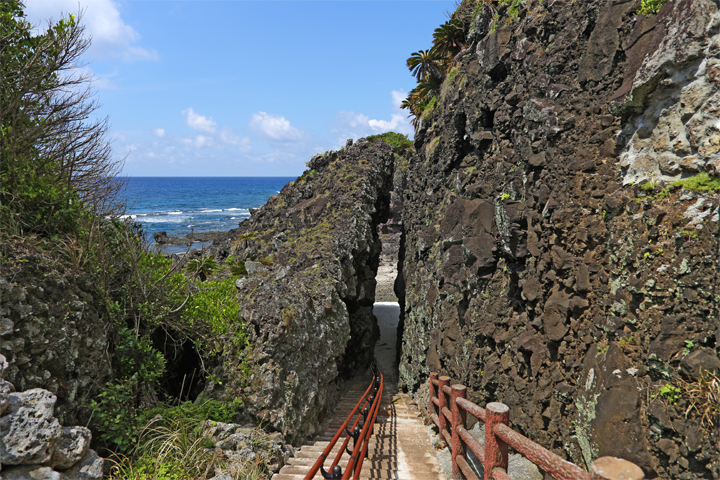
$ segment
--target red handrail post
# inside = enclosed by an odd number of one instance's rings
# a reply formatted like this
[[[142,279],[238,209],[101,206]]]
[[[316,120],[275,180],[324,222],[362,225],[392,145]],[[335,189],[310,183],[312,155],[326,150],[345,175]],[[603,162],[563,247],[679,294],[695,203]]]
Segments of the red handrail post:
[[[444,386],[449,385],[450,377],[446,376],[439,376],[439,383],[437,392],[437,396],[439,401],[438,410],[439,428],[442,436],[442,431],[447,429],[447,420],[443,412],[443,407],[447,407],[447,400],[446,395],[443,389]]]
[[[429,417],[433,413],[438,413],[435,405],[433,401],[433,398],[437,397],[437,392],[435,386],[433,382],[438,379],[438,372],[431,372],[429,380],[429,393],[428,414]]]
[[[466,412],[457,405],[457,398],[466,398],[466,386],[457,384],[452,386],[451,402],[452,422],[452,447],[451,451],[452,463],[452,475],[455,480],[463,480],[463,476],[457,462],[457,457],[465,458],[465,448],[458,432],[458,427],[466,427]]]
[[[491,402],[486,405],[485,440],[485,453],[484,476],[485,480],[490,480],[492,474],[492,470],[496,467],[507,469],[508,465],[508,445],[501,439],[496,436],[494,432],[495,425],[499,423],[505,424],[509,424],[509,407],[503,403],[495,402]]]

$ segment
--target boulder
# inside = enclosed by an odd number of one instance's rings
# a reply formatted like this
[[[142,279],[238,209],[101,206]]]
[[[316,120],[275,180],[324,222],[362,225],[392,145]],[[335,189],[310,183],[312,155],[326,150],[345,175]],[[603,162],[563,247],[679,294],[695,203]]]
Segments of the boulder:
[[[720,370],[720,360],[715,350],[707,348],[703,348],[692,351],[683,357],[680,365],[682,373],[695,380],[701,379],[705,373],[708,373],[717,375]]]
[[[92,435],[89,429],[84,427],[77,426],[75,427],[63,427],[61,437],[55,448],[50,461],[51,468],[62,470],[70,468],[83,458],[89,449]]]
[[[40,389],[33,389],[26,392],[9,394],[9,413],[0,418],[0,463],[4,465],[39,464],[48,462],[56,445],[62,436],[62,429],[58,420],[52,416],[56,397],[48,391]]]
[[[85,454],[74,466],[63,472],[68,479],[69,480],[100,480],[103,478],[104,468],[104,462],[103,458],[99,457],[96,452],[92,450],[88,450]]]

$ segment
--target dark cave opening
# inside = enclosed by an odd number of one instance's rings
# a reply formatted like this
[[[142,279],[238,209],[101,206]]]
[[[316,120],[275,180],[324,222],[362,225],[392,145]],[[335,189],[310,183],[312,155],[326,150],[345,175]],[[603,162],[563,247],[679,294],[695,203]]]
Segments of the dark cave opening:
[[[194,401],[203,390],[205,385],[205,376],[202,366],[202,361],[195,345],[190,339],[178,340],[180,336],[178,332],[169,332],[159,329],[154,332],[152,338],[155,348],[162,352],[166,359],[166,370],[160,382],[161,391],[166,394],[172,403],[179,403],[183,401]]]

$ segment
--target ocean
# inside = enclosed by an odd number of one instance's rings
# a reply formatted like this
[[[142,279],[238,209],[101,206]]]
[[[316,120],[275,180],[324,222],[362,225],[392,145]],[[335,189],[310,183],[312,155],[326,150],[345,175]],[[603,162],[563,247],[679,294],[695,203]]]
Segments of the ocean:
[[[154,243],[152,234],[159,231],[165,231],[168,236],[182,237],[193,231],[198,232],[217,230],[229,230],[237,227],[240,222],[250,216],[249,209],[261,207],[268,199],[276,194],[295,177],[128,177],[125,195],[127,206],[127,216],[142,224],[147,239]],[[164,246],[160,249],[170,254],[185,251],[186,247]],[[197,249],[203,244],[197,243],[192,246]]]

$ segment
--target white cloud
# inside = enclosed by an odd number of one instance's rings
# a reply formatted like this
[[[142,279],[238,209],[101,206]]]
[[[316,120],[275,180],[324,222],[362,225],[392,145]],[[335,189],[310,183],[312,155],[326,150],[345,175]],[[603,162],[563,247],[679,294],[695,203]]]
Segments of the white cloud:
[[[183,137],[185,138],[179,138],[179,141],[188,147],[201,148],[205,147],[209,147],[213,145],[213,141],[212,138],[204,135],[198,135],[193,138]]]
[[[392,111],[390,120],[376,119],[371,119],[367,116],[361,113],[357,113],[350,111],[341,111],[336,113],[336,120],[333,125],[333,133],[336,135],[338,142],[343,143],[348,138],[359,138],[374,134],[392,131],[408,135],[411,138],[414,134],[414,129],[410,123],[404,110],[400,108],[401,103],[407,96],[406,92],[393,90],[391,91],[392,103]]]
[[[216,122],[212,118],[201,115],[194,111],[192,107],[189,107],[188,109],[181,111],[186,117],[185,121],[188,126],[197,131],[208,133],[215,133]]]
[[[158,129],[154,129],[153,132],[156,136],[161,137],[161,138],[165,136],[165,132],[166,133],[164,128],[156,128]]]
[[[397,131],[405,127],[408,123],[406,118],[401,114],[392,114],[390,121],[381,120],[377,120],[373,119],[368,122],[371,128],[375,130],[380,132],[391,131]],[[402,133],[407,133],[405,132],[399,132]]]
[[[271,140],[278,141],[300,141],[303,137],[302,131],[292,126],[289,121],[282,116],[260,111],[252,115],[250,122],[250,127],[262,134]]]
[[[91,57],[100,59],[119,58],[126,61],[143,60],[156,60],[160,57],[157,52],[138,46],[140,35],[132,26],[126,24],[122,19],[116,3],[112,0],[94,0],[79,4],[78,0],[30,0],[27,4],[25,11],[30,21],[35,25],[43,29],[47,26],[47,20],[52,19],[56,21],[69,13],[77,14],[79,7],[82,14],[82,23],[86,26],[86,31],[92,38],[92,44],[87,54]]]
[[[224,127],[220,132],[219,138],[221,142],[226,144],[235,146],[239,147],[239,150],[245,152],[251,149],[250,139],[246,137],[241,138],[234,134],[230,127]]]
[[[398,111],[401,111],[401,105],[403,101],[407,98],[408,94],[403,90],[397,91],[393,90],[391,92],[393,108]]]

